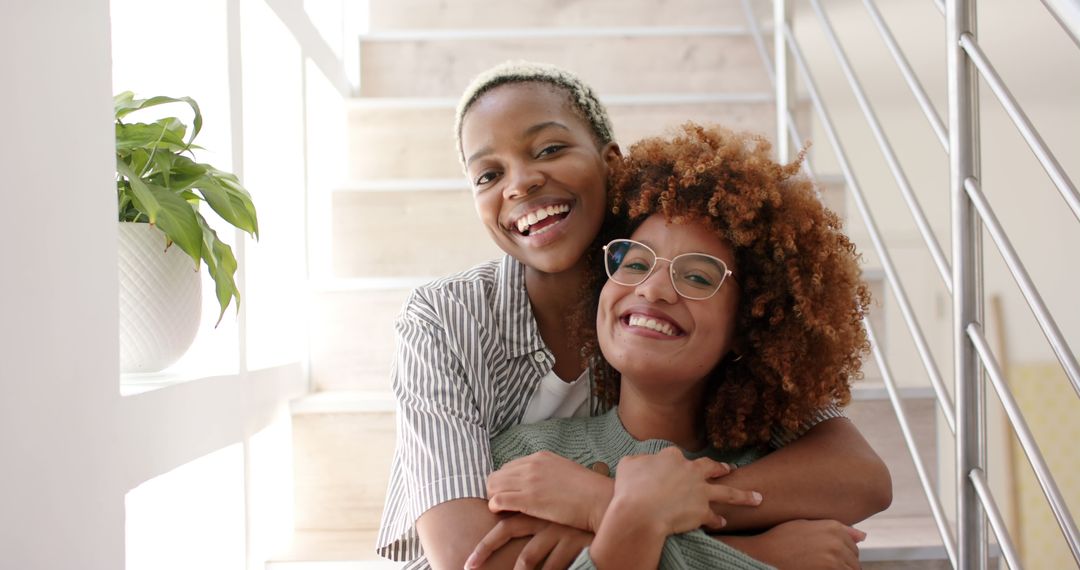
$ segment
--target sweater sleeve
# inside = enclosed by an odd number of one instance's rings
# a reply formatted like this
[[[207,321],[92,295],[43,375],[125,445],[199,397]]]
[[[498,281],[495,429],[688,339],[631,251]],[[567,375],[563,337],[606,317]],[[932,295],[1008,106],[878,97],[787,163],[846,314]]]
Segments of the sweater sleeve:
[[[659,570],[776,570],[775,568],[757,560],[711,537],[701,530],[670,536],[665,542],[661,555]],[[567,570],[596,570],[597,568],[590,556],[589,549],[585,547]]]

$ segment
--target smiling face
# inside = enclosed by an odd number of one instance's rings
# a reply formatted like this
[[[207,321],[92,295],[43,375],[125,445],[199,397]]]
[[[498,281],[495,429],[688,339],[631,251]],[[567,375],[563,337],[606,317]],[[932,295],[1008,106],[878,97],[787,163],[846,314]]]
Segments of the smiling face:
[[[643,389],[650,386],[674,389],[696,387],[730,350],[734,340],[736,315],[740,291],[735,279],[728,278],[713,297],[702,300],[689,300],[679,296],[672,284],[667,261],[658,261],[655,271],[643,282],[636,286],[627,286],[608,280],[601,292],[597,316],[597,334],[601,350],[608,363],[621,373],[624,387],[629,382]],[[704,253],[722,259],[737,277],[733,248],[702,223],[668,224],[662,214],[652,214],[630,237],[651,247],[659,257],[670,259],[685,253]]]
[[[531,268],[547,273],[557,273],[573,268],[597,234],[605,215],[606,183],[609,168],[619,157],[617,146],[611,142],[599,148],[587,123],[569,104],[566,93],[555,87],[537,83],[512,83],[497,87],[481,96],[469,109],[462,122],[461,141],[468,176],[473,188],[476,208],[482,222],[499,247]]]

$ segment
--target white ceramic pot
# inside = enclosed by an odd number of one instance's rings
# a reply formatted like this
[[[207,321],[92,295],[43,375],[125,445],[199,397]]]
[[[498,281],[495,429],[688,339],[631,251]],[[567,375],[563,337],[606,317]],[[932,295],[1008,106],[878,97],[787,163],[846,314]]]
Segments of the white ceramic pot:
[[[145,223],[119,223],[119,310],[120,368],[122,373],[146,373],[157,372],[172,365],[187,351],[196,336],[201,314],[201,281],[192,259],[176,245],[166,248],[166,237],[160,230]]]

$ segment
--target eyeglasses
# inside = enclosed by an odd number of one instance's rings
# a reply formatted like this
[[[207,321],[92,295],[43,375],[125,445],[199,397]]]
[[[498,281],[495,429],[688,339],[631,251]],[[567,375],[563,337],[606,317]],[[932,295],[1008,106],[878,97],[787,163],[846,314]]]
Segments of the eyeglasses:
[[[675,290],[682,297],[693,300],[704,300],[714,296],[727,278],[733,274],[722,259],[702,253],[684,253],[670,259],[660,257],[647,245],[633,240],[617,239],[604,246],[606,272],[611,280],[621,285],[634,286],[641,284],[654,272],[658,260],[668,261],[670,270],[670,277]]]

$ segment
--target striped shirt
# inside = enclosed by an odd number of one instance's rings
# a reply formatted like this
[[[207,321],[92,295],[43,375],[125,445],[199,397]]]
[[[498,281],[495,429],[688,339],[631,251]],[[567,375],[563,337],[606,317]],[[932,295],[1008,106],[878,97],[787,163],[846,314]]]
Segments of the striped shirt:
[[[415,289],[407,300],[396,320],[397,347],[391,374],[397,401],[397,441],[376,550],[382,557],[409,562],[405,569],[428,568],[414,524],[421,514],[438,504],[462,498],[486,498],[486,480],[492,469],[490,438],[519,423],[541,379],[554,369],[554,357],[542,339],[525,289],[525,266],[508,255]],[[828,407],[805,427],[841,414],[836,407]],[[794,433],[773,438],[776,445],[794,439]]]

